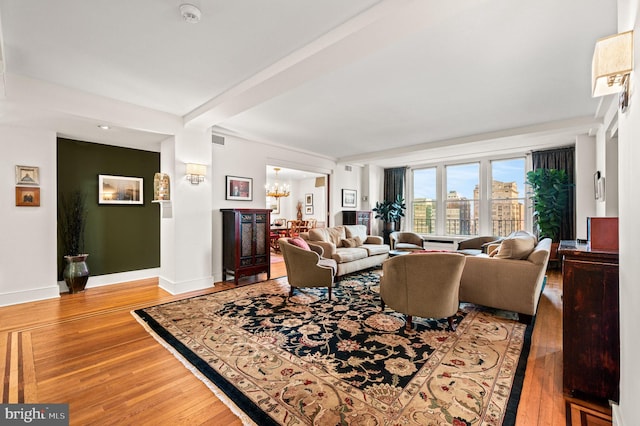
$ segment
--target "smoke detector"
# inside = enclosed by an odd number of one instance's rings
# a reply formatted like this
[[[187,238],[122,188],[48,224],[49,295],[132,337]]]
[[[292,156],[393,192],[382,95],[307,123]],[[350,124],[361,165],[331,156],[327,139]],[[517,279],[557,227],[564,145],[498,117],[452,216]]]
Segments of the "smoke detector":
[[[180,5],[179,9],[184,20],[188,23],[194,24],[199,22],[201,17],[201,12],[199,8],[191,4],[185,3]]]

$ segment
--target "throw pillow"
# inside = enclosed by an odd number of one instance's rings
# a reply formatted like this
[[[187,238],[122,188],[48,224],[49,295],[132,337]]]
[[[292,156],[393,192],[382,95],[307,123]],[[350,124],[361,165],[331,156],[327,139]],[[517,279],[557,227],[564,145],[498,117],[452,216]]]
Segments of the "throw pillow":
[[[498,249],[498,253],[494,256],[495,258],[512,259],[526,259],[535,248],[536,240],[533,235],[520,234],[513,237],[508,237],[503,240]]]
[[[343,239],[341,241],[343,247],[357,247],[362,246],[362,240],[357,235],[356,237]]]
[[[302,249],[310,251],[310,248],[307,242],[303,239],[299,237],[293,237],[295,238],[290,238],[288,241],[289,243],[298,247]]]

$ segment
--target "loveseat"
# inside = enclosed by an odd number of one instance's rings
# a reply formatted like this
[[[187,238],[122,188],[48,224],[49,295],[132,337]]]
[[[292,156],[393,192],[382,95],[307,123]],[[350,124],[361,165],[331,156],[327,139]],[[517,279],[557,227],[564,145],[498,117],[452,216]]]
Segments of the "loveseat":
[[[520,313],[520,321],[528,323],[536,313],[548,262],[551,246],[551,239],[547,238],[537,241],[534,236],[522,230],[507,237],[495,248],[491,254],[482,254],[475,256],[467,256],[461,280],[459,297],[461,301]]]
[[[310,246],[314,244],[323,248],[323,257],[335,260],[337,264],[336,277],[379,265],[389,257],[390,246],[383,243],[383,238],[379,236],[371,236],[366,234],[366,225],[344,225],[325,228],[312,228],[306,233],[300,235],[307,240]]]

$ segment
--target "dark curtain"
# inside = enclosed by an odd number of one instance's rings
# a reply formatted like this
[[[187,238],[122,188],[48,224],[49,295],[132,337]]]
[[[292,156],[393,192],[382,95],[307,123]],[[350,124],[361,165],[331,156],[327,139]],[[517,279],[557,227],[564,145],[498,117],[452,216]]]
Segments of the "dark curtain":
[[[567,147],[558,149],[532,152],[533,169],[543,168],[552,169],[565,170],[568,176],[570,186],[569,193],[568,207],[565,212],[562,222],[560,236],[560,240],[572,240],[576,238],[576,231],[575,182],[575,147]]]
[[[383,192],[384,200],[395,200],[399,194],[404,199],[404,184],[406,168],[402,167],[400,168],[396,168],[384,169],[384,190]],[[400,229],[400,222],[395,224],[395,229],[399,231]]]

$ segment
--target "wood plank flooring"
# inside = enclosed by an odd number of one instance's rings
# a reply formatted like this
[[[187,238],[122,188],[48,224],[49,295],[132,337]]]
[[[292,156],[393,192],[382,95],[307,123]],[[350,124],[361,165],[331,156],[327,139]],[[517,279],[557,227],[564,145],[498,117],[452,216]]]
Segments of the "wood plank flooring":
[[[200,381],[138,324],[131,314],[131,310],[193,295],[224,290],[234,286],[232,282],[218,283],[211,289],[173,296],[158,287],[157,280],[143,280],[95,288],[76,294],[65,294],[60,298],[0,308],[0,375],[3,379],[0,395],[2,402],[69,403],[71,425],[169,424],[176,425],[241,425],[240,420]],[[561,276],[558,271],[550,271],[547,285],[541,298],[517,421],[517,425],[563,425],[565,421],[564,406],[562,395]],[[284,264],[272,264],[272,277],[284,276]],[[242,279],[239,285],[250,283],[253,279]]]

